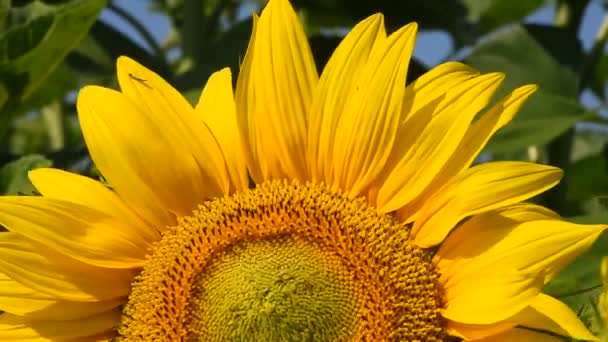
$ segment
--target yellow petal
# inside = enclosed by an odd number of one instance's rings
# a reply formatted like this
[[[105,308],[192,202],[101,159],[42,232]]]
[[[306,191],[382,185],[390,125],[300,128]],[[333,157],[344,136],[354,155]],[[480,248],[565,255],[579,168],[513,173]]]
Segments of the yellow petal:
[[[162,141],[163,134],[161,129],[152,124],[134,105],[118,92],[103,88],[88,86],[80,91],[77,103],[80,124],[92,159],[111,187],[141,216],[151,224],[161,229],[176,222],[174,216],[170,211],[173,206],[167,207],[163,204],[174,197],[179,197],[182,189],[174,188],[173,193],[169,198],[161,198],[187,170],[180,170],[182,163],[177,163],[174,153],[179,154],[170,143]],[[163,163],[157,160],[162,157]],[[175,203],[182,203],[181,199]]]
[[[588,341],[598,341],[598,338],[591,334],[575,313],[565,304],[551,297],[541,293],[531,301],[529,306],[520,312],[504,321],[495,324],[483,325],[479,325],[465,324],[449,321],[447,326],[449,334],[467,340],[476,341],[503,335],[516,327],[525,328],[539,332],[544,332],[549,335],[553,334]]]
[[[180,159],[193,169],[188,169],[191,173],[183,175],[193,178],[186,180],[196,187],[191,189],[194,203],[192,208],[196,208],[202,198],[206,199],[222,195],[228,192],[229,181],[220,147],[211,132],[184,97],[163,79],[155,73],[129,58],[120,56],[117,61],[117,75],[122,93],[155,125],[161,128],[166,137],[177,150],[173,152],[183,154]],[[181,189],[184,197],[190,195],[185,189]]]
[[[437,245],[442,241],[457,223],[468,216],[517,203],[534,196],[557,184],[562,174],[561,170],[554,167],[522,162],[491,162],[470,168],[457,177],[431,198],[422,210],[420,216],[414,224],[412,231],[416,245],[425,248]]]
[[[457,86],[479,75],[479,71],[459,62],[446,62],[435,67],[421,76],[406,87],[403,102],[403,119],[406,120],[428,104],[443,96]]]
[[[563,336],[568,336],[578,340],[593,341],[600,341],[585,326],[578,317],[567,305],[556,299],[544,294],[539,294],[531,304],[529,309],[526,309],[515,318],[520,326],[540,330],[551,332]]]
[[[324,69],[313,97],[309,124],[307,153],[309,170],[314,181],[322,180],[328,183],[332,183],[333,162],[333,154],[335,134],[338,121],[343,112],[350,91],[367,62],[370,53],[375,42],[383,30],[383,17],[379,13],[359,22],[342,41],[332,55]]]
[[[471,341],[482,342],[511,342],[515,341],[520,342],[564,342],[564,338],[547,333],[539,332],[523,328],[519,328],[515,327],[499,334],[480,339],[471,340]]]
[[[7,232],[0,234],[0,271],[10,278],[22,284],[27,287],[62,300],[77,301],[102,301],[126,296],[130,291],[130,285],[137,272],[129,269],[111,269],[92,266],[67,257],[39,244],[29,242],[24,238],[14,233]]]
[[[16,315],[23,316],[28,319],[64,320],[68,320],[81,318],[98,314],[120,306],[127,300],[123,298],[110,299],[105,301],[83,302],[61,300],[54,297],[29,288],[9,278],[5,274],[0,274],[0,310]]]
[[[538,88],[536,85],[528,85],[515,89],[515,90],[493,106],[476,121],[470,127],[458,148],[444,167],[444,170],[455,170],[458,172],[469,167],[478,154],[496,131],[503,127],[511,121],[525,102]],[[446,175],[444,178],[452,178]]]
[[[334,183],[352,197],[359,196],[368,185],[377,178],[389,157],[401,120],[401,113],[405,84],[409,61],[412,55],[417,27],[415,24],[409,24],[374,46],[367,62],[348,96],[348,100],[339,119],[333,149]]]
[[[257,160],[256,152],[257,150],[257,144],[255,139],[255,121],[249,119],[249,113],[255,109],[256,96],[255,89],[252,79],[252,63],[255,45],[258,17],[254,12],[252,19],[252,31],[247,50],[242,63],[238,76],[235,92],[236,111],[239,136],[242,143],[243,152],[249,172],[254,181],[262,181],[263,179]]]
[[[426,105],[403,124],[398,134],[398,139],[391,158],[387,164],[387,174],[379,190],[376,205],[382,212],[388,212],[396,210],[404,206],[420,194],[435,177],[441,168],[452,154],[465,134],[469,124],[478,111],[485,107],[504,79],[504,75],[496,73],[477,77],[456,86],[443,97]]]
[[[251,44],[252,59],[243,65],[247,80],[252,84],[245,86],[246,92],[255,89],[255,100],[247,103],[247,118],[250,140],[255,140],[255,161],[260,167],[262,179],[253,179],[257,182],[273,178],[305,179],[307,170],[305,160],[305,153],[308,111],[312,102],[312,95],[318,79],[315,64],[302,26],[288,1],[278,0],[271,0],[264,9],[256,26],[255,44]]]
[[[414,218],[418,210],[423,207],[430,197],[444,185],[464,170],[468,168],[495,132],[511,121],[528,97],[532,95],[536,90],[537,86],[531,85],[518,88],[489,109],[480,119],[471,124],[464,137],[457,148],[443,166],[438,174],[419,197],[416,200],[400,210],[400,216]]]
[[[418,134],[411,134],[411,132],[422,132],[430,123],[433,116],[437,114],[436,109],[440,102],[444,101],[447,93],[460,89],[460,94],[471,87],[463,84],[479,75],[479,71],[459,62],[447,62],[432,69],[417,79],[406,87],[403,102],[400,126],[398,132],[398,140],[393,147],[382,178],[386,178],[393,168],[405,154],[412,150],[414,144],[418,138]],[[376,206],[378,190],[383,186],[382,181],[376,184],[372,184],[368,193],[368,201]],[[435,119],[433,125],[437,125],[441,120]],[[444,115],[444,119],[451,119]],[[459,96],[451,95],[455,98]]]
[[[45,168],[40,168],[29,172],[29,178],[39,192],[45,197],[67,201],[95,209],[113,217],[128,225],[132,230],[143,237],[150,243],[157,241],[161,238],[157,227],[150,226],[138,217],[120,198],[117,194],[101,183],[90,178],[57,169]]]
[[[173,122],[158,122],[153,115],[143,112],[130,100],[118,92],[99,87],[86,87],[81,90],[77,103],[81,127],[93,160],[111,187],[142,216],[160,229],[175,222],[174,214],[181,216],[188,215],[204,200],[224,194],[219,184],[224,181],[206,173],[217,158],[202,159],[198,152],[192,151],[196,147],[184,145],[185,136],[174,136],[179,133],[174,129],[167,129],[168,126],[180,126]],[[215,167],[224,168],[223,157],[218,147],[220,162]],[[196,151],[204,151],[204,147],[198,146]]]
[[[245,190],[248,188],[248,182],[247,169],[242,144],[238,135],[238,128],[236,114],[236,109],[232,87],[232,80],[229,67],[222,70],[211,75],[204,88],[198,103],[195,108],[196,112],[208,126],[211,131],[216,138],[226,161],[227,167],[231,182],[231,192]]]
[[[507,320],[491,324],[467,324],[451,321],[447,321],[446,327],[447,333],[451,336],[457,337],[465,341],[477,341],[491,336],[498,335],[515,327],[517,323]]]
[[[120,317],[121,313],[120,309],[113,309],[97,315],[73,320],[36,320],[30,321],[24,318],[6,313],[0,314],[0,341],[38,342],[43,341],[62,342],[87,340],[92,341],[99,340],[92,336],[99,336],[105,333],[111,332],[116,325],[120,322]]]
[[[530,277],[522,273],[501,265],[501,267],[492,269],[485,268],[479,269],[471,267],[464,267],[458,270],[454,270],[451,277],[441,276],[440,285],[444,291],[445,306],[442,312],[442,316],[451,321],[468,324],[491,324],[500,322],[516,314],[527,307],[540,291],[543,285],[543,279]]]
[[[478,261],[478,256],[487,252],[498,244],[519,225],[525,222],[530,222],[538,220],[560,220],[560,216],[554,212],[541,206],[527,203],[518,203],[499,209],[476,215],[465,221],[441,244],[435,255],[434,261],[438,267],[442,269],[443,274],[448,275],[451,263],[468,263]],[[487,260],[497,262],[497,260]]]
[[[557,272],[588,248],[607,227],[602,225],[579,225],[555,219],[544,212],[537,206],[519,205],[474,216],[455,229],[441,245],[435,257],[435,262],[442,275],[447,277],[467,265],[490,270],[498,265],[515,269],[534,277],[544,277]]]
[[[109,216],[90,208],[64,201],[40,197],[18,196],[5,196],[0,199],[0,223],[10,231],[47,246],[61,253],[83,262],[102,267],[117,268],[126,268],[141,267],[148,249],[151,245],[134,230]]]

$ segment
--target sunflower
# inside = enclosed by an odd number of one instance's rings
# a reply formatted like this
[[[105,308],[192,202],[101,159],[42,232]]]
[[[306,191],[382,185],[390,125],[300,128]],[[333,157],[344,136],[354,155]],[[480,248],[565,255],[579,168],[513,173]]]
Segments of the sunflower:
[[[608,332],[608,257],[603,257],[601,261],[600,268],[600,274],[603,284],[603,288],[601,292],[598,297],[597,307],[597,311],[604,334],[603,334],[601,341],[608,341],[608,334],[605,333]]]
[[[561,336],[597,341],[566,305],[541,292],[545,282],[594,242],[606,226],[570,224],[546,208],[521,202],[557,184],[562,172],[554,167],[521,162],[493,162],[470,166],[490,137],[510,120],[537,87],[522,86],[490,106],[491,99],[505,76],[499,73],[483,74],[461,63],[444,63],[405,87],[408,64],[414,45],[416,25],[412,23],[387,36],[381,15],[373,15],[355,26],[339,45],[319,77],[302,27],[287,0],[271,0],[255,23],[234,94],[228,68],[211,75],[194,109],[179,93],[154,73],[124,56],[117,61],[120,92],[96,86],[82,88],[77,101],[80,123],[91,157],[104,179],[100,181],[55,169],[36,169],[28,175],[41,196],[1,197],[0,223],[10,231],[0,234],[0,339],[14,341],[86,341],[109,339],[120,341],[388,341],[443,341],[455,339],[483,341],[558,341]]]

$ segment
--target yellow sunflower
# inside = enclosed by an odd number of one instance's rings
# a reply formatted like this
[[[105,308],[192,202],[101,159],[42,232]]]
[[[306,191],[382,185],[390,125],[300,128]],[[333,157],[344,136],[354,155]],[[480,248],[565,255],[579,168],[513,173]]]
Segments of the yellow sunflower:
[[[456,339],[483,341],[559,341],[559,335],[597,341],[566,305],[540,292],[544,283],[592,243],[606,227],[571,224],[543,207],[521,202],[557,184],[562,172],[554,167],[520,162],[495,162],[470,166],[493,133],[509,122],[536,86],[523,86],[490,106],[491,99],[505,76],[499,73],[483,74],[460,63],[444,63],[405,87],[406,73],[414,45],[416,25],[412,23],[387,36],[381,15],[374,15],[355,26],[339,45],[319,78],[301,25],[287,0],[271,0],[256,21],[234,94],[228,68],[211,75],[195,109],[163,79],[128,58],[118,59],[118,76],[121,92],[94,86],[83,88],[77,102],[82,130],[93,161],[106,181],[102,182],[55,169],[37,169],[29,177],[42,196],[0,198],[0,223],[10,231],[0,237],[0,341],[90,341],[100,339],[133,341],[441,341]]]
[[[597,308],[597,312],[601,321],[601,325],[604,333],[602,337],[601,341],[608,341],[608,257],[603,257],[600,266],[600,274],[603,284],[603,289],[598,298]]]

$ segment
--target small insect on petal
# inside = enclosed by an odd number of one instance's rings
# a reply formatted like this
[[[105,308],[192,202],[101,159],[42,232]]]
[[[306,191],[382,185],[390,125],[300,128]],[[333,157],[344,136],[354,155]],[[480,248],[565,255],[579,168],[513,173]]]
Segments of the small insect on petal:
[[[129,73],[129,77],[130,77],[135,80],[141,83],[145,86],[149,88],[153,88],[145,82],[148,81],[145,78],[135,75],[131,73]]]

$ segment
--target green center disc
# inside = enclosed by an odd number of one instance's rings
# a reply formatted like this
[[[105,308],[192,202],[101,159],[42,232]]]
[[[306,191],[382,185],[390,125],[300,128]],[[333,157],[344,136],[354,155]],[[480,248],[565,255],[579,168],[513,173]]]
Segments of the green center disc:
[[[199,336],[198,340],[213,341],[333,341],[347,339],[354,330],[356,299],[352,278],[336,256],[332,256],[313,244],[285,238],[239,244],[217,256],[196,282],[191,310],[192,317],[190,336]]]

